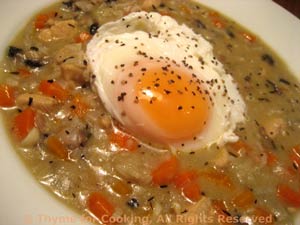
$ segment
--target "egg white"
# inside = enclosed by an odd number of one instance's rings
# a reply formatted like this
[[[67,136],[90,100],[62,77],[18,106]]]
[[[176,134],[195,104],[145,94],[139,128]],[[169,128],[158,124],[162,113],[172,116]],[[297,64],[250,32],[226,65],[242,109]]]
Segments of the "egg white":
[[[130,118],[123,115],[125,106],[116,100],[116,92],[120,92],[120,89],[127,93],[132,92],[133,83],[124,86],[118,85],[123,78],[128,76],[128,71],[122,69],[122,64],[126,65],[137,61],[142,62],[144,57],[136,53],[139,51],[147,53],[147,55],[155,58],[164,57],[182,64],[183,59],[185,64],[189,66],[191,73],[195,74],[202,80],[206,82],[202,83],[209,92],[213,102],[213,106],[210,112],[210,118],[205,128],[201,133],[196,135],[196,140],[192,139],[169,143],[169,148],[181,151],[194,151],[215,144],[222,145],[228,142],[238,141],[238,137],[234,132],[237,124],[245,120],[245,113],[246,109],[245,104],[231,76],[225,72],[222,64],[213,56],[213,46],[200,35],[194,33],[191,29],[184,25],[179,25],[173,18],[166,16],[162,16],[158,13],[136,12],[128,15],[116,21],[105,24],[98,29],[97,33],[88,44],[86,53],[92,70],[95,76],[92,80],[96,87],[100,97],[108,111],[123,125],[131,123]],[[126,113],[135,113],[139,116],[142,124],[144,121],[154,129],[158,129],[156,125],[151,123],[141,108],[137,107]],[[213,82],[219,85],[210,85]],[[117,85],[113,85],[112,82],[116,82]]]

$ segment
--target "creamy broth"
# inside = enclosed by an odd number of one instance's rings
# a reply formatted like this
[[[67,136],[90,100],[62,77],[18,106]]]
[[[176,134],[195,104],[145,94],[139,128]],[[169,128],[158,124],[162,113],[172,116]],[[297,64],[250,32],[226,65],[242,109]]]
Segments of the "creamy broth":
[[[252,220],[251,224],[293,224],[293,217],[300,205],[300,178],[300,147],[298,137],[300,130],[299,84],[278,56],[256,36],[235,22],[213,10],[194,2],[174,0],[166,1],[83,0],[57,3],[36,15],[9,45],[1,66],[1,99],[0,103],[6,126],[16,150],[39,182],[66,204],[84,214],[92,216],[96,222],[103,223],[120,219],[121,224],[166,224],[187,224],[187,219],[195,219],[191,224],[247,224],[244,219]],[[156,151],[145,146],[129,136],[114,133],[116,122],[106,110],[90,82],[92,74],[85,56],[86,45],[102,24],[121,18],[128,13],[141,10],[154,11],[167,15],[188,26],[201,35],[213,45],[216,58],[223,64],[226,72],[232,75],[247,106],[246,122],[240,124],[236,131],[240,141],[220,147],[215,145],[211,147],[185,153],[179,152],[174,156],[171,151]],[[174,166],[178,169],[171,182],[156,183],[153,178],[154,174],[164,175],[157,171],[167,171]]]

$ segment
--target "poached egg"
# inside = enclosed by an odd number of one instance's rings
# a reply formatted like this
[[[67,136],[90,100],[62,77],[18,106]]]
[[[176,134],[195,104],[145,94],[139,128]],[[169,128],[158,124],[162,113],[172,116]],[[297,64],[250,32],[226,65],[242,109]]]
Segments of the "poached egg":
[[[116,21],[105,24],[99,28],[97,32],[87,46],[86,52],[93,74],[92,81],[105,107],[117,121],[121,124],[125,131],[144,143],[164,149],[168,148],[180,151],[194,151],[215,144],[222,145],[228,142],[236,142],[238,138],[234,131],[237,124],[243,121],[246,108],[231,75],[226,73],[221,63],[214,57],[212,45],[199,34],[195,34],[193,30],[184,25],[180,25],[170,17],[153,12],[134,12]]]

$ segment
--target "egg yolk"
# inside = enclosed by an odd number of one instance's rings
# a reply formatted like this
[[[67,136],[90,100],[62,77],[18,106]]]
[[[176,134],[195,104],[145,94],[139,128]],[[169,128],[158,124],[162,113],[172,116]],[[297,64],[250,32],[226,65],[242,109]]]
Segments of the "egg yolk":
[[[208,92],[204,89],[202,84],[196,75],[190,74],[188,69],[173,65],[168,64],[167,66],[154,67],[141,69],[141,73],[135,87],[135,101],[143,110],[156,126],[158,126],[168,140],[169,141],[174,141],[183,140],[188,138],[192,138],[203,130],[209,118],[209,112],[210,104]],[[155,140],[158,141],[167,141],[165,140]]]

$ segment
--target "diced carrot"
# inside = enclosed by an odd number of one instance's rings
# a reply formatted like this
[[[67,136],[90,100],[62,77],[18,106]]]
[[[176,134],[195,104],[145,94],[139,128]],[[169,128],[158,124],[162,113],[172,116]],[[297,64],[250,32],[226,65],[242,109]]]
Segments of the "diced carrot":
[[[157,185],[167,185],[172,183],[174,178],[176,175],[178,170],[179,164],[179,163],[176,157],[174,156],[171,157],[171,158],[163,162],[155,168],[152,172],[152,182]]]
[[[199,201],[201,197],[199,184],[197,182],[198,175],[196,171],[192,170],[188,171],[186,171],[179,173],[174,177],[174,181],[173,181],[176,187],[182,189],[182,193],[183,193],[185,197],[192,201]]]
[[[56,82],[52,80],[42,80],[39,86],[39,91],[40,91],[44,94],[48,96],[53,97],[59,100],[63,101],[67,99],[68,97],[68,91],[61,87],[61,85]]]
[[[14,88],[8,85],[0,84],[0,107],[11,107],[15,105],[15,92]]]
[[[78,95],[75,95],[72,101],[72,107],[73,111],[79,118],[83,118],[86,114],[90,108],[88,104],[83,100],[82,96]]]
[[[35,24],[35,28],[38,29],[42,29],[46,26],[45,25],[49,18],[48,15],[39,15],[36,17]]]
[[[216,25],[216,27],[221,29],[224,28],[224,24],[221,20],[217,19],[216,19],[212,20],[212,21],[215,27]]]
[[[36,17],[34,25],[35,25],[35,28],[39,30],[40,29],[41,29],[45,28],[47,21],[54,16],[54,13],[52,12],[50,13],[41,14]]]
[[[279,184],[277,188],[277,195],[281,201],[288,205],[296,208],[300,208],[300,191],[296,191],[289,187],[288,185],[284,184]]]
[[[215,27],[222,29],[220,28],[224,28],[224,26],[225,26],[223,21],[221,19],[218,13],[213,11],[208,14],[214,26],[217,26]]]
[[[240,207],[245,209],[250,206],[254,204],[255,198],[253,192],[248,189],[245,189],[236,196],[232,201],[232,202],[235,206]]]
[[[137,150],[138,146],[138,142],[131,136],[121,132],[117,131],[116,132],[112,132],[109,134],[109,138],[110,142],[115,144],[119,146],[119,147],[124,149],[125,150],[132,151],[132,152]]]
[[[203,171],[199,172],[199,176],[200,180],[201,178],[209,180],[212,182],[213,182],[224,187],[231,188],[232,188],[233,185],[231,179],[225,174],[221,172],[214,170],[206,170],[208,171]]]
[[[78,43],[84,43],[88,41],[92,38],[92,34],[91,36],[88,32],[82,32],[76,37],[75,38],[75,42]]]
[[[246,40],[250,42],[251,43],[255,42],[256,41],[256,37],[254,35],[244,32],[243,31],[242,35],[245,39]]]
[[[93,192],[95,193],[91,193],[87,201],[87,206],[90,212],[94,214],[98,219],[104,223],[108,221],[109,221],[109,219],[113,214],[115,210],[115,208],[107,199],[107,198],[100,193],[98,192]]]
[[[180,7],[180,11],[184,12],[185,14],[190,15],[192,14],[191,11],[187,6],[183,5]]]
[[[298,146],[294,146],[292,149],[292,152],[290,154],[290,158],[297,168],[300,168],[300,145],[296,145]]]
[[[226,207],[224,203],[224,202],[217,200],[213,200],[212,202],[212,206],[215,211],[215,214],[216,212],[218,218],[223,218],[222,219],[222,220],[220,219],[219,222],[220,224],[225,225],[234,224],[231,222],[225,222],[227,221],[231,221],[232,216],[230,216],[227,212],[226,214],[227,210]],[[228,218],[229,220],[226,219]]]
[[[187,183],[183,186],[182,191],[185,197],[194,202],[196,202],[200,200],[201,198],[201,192],[199,184],[196,182],[195,181]]]
[[[21,140],[25,138],[34,126],[35,120],[35,112],[31,109],[33,108],[28,107],[14,118],[13,126],[13,130],[17,138]]]
[[[253,212],[254,219],[255,217],[257,221],[255,221],[259,224],[263,224],[267,225],[265,224],[271,225],[273,224],[275,220],[274,219],[273,214],[267,211],[266,210],[259,207],[258,208],[257,206]]]
[[[219,16],[219,14],[215,11],[211,11],[207,14],[212,18],[218,18]]]
[[[68,151],[66,147],[64,145],[58,138],[54,136],[49,136],[46,142],[46,145],[48,150],[59,158],[64,160],[67,159],[68,159]]]
[[[267,151],[267,164],[268,166],[272,166],[277,162],[278,162],[277,156],[272,152],[271,151]]]
[[[188,171],[185,171],[177,174],[174,178],[174,183],[177,188],[181,188],[185,186],[185,184],[190,183],[194,181],[198,178],[198,175],[196,171],[192,170]]]
[[[127,195],[131,193],[132,193],[132,189],[130,185],[125,182],[120,180],[117,180],[113,182],[112,187],[113,191],[119,194],[120,195],[125,196],[123,195]]]
[[[26,77],[31,75],[31,73],[28,69],[24,68],[19,68],[18,71],[21,76]]]

